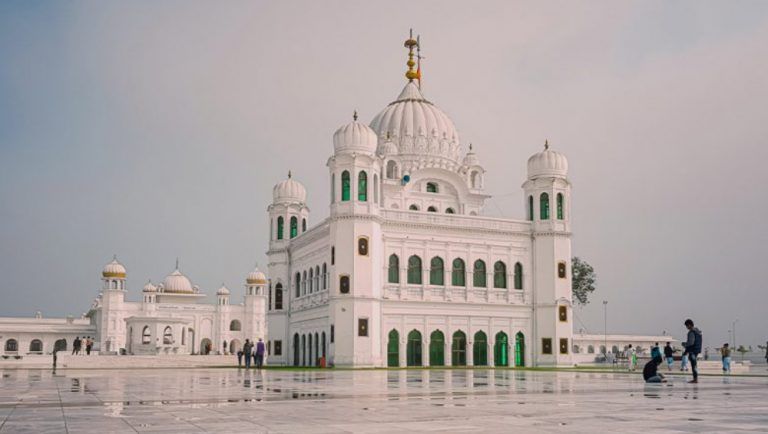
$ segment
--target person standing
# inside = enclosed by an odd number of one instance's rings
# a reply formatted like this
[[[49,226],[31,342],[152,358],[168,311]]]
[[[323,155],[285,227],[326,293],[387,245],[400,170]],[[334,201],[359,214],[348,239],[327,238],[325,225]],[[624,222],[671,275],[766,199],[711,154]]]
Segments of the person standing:
[[[721,352],[722,362],[723,367],[722,368],[724,373],[730,373],[731,371],[730,365],[731,361],[731,351],[728,343],[724,343],[720,351]]]
[[[57,354],[59,350],[55,345],[52,353],[53,359],[53,370],[55,371],[57,367]]]
[[[72,355],[76,355],[79,354],[81,343],[81,341],[78,335],[73,342],[73,346]]]
[[[252,352],[253,346],[249,339],[246,339],[245,343],[243,347],[243,352],[245,359],[245,367],[246,369],[250,369],[252,354]]]
[[[636,352],[632,344],[629,344],[626,350],[625,351],[625,355],[627,358],[628,366],[628,370],[630,371],[634,371],[636,363]]]
[[[662,354],[657,341],[653,346],[652,345],[650,356],[651,354],[651,359],[657,358],[662,359]]]
[[[262,339],[260,337],[259,340],[256,345],[255,356],[255,360],[257,368],[260,369],[262,368],[264,359],[265,351],[265,346]]]
[[[689,381],[689,383],[698,383],[697,358],[702,349],[703,340],[701,331],[696,326],[695,328],[694,323],[691,319],[687,319],[684,323],[688,331],[687,339],[684,344],[685,350],[683,356],[687,355],[690,363],[693,376],[693,380]]]
[[[90,337],[87,337],[86,340],[86,355],[90,355],[92,349],[93,343],[93,342]]]
[[[241,367],[242,365],[243,352],[241,348],[240,350],[237,351],[238,367]]]
[[[671,346],[671,342],[667,342],[664,348],[664,356],[666,359],[668,367],[668,371],[671,371],[674,364],[674,351]]]

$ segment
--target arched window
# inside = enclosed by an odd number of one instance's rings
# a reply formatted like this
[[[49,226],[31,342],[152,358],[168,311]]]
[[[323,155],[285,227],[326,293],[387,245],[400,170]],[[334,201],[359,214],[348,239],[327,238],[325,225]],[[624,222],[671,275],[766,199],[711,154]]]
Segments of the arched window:
[[[389,332],[388,336],[387,351],[387,367],[399,367],[399,333],[394,329]]]
[[[616,345],[612,346],[611,352],[614,354],[618,354],[619,353],[619,349],[618,346],[614,346]]]
[[[143,329],[142,334],[142,344],[149,344],[151,341],[151,334],[150,327],[146,325]]]
[[[409,210],[414,211],[418,211],[419,209],[417,205],[416,204],[412,204],[409,206]]]
[[[295,297],[297,298],[301,296],[301,275],[299,271],[295,275]]]
[[[325,290],[327,289],[327,267],[326,263],[323,263],[322,270],[322,289]]]
[[[378,175],[374,173],[373,184],[373,189],[374,203],[378,204],[379,202],[379,190]]]
[[[275,309],[278,310],[282,310],[283,308],[283,287],[281,283],[278,283],[275,287]]]
[[[559,220],[563,220],[564,218],[564,198],[562,193],[558,193],[556,198],[557,208],[556,210],[557,214],[557,219]]]
[[[473,366],[486,366],[488,363],[488,344],[487,335],[483,331],[479,331],[474,334],[473,351]]]
[[[549,218],[550,205],[549,200],[549,195],[545,192],[540,195],[540,220],[548,220]]]
[[[349,171],[342,171],[341,180],[341,189],[342,187],[341,200],[344,201],[349,201],[351,197],[351,186],[350,175]]]
[[[335,246],[331,246],[331,265],[334,265],[335,263]]]
[[[173,344],[173,336],[172,329],[169,325],[164,329],[163,336],[163,344],[165,345],[169,345]]]
[[[309,271],[308,286],[308,293],[310,293],[310,295],[313,291],[314,273],[314,272],[312,268],[311,267]]]
[[[360,171],[358,177],[358,201],[365,202],[367,201],[367,173],[364,171]]]
[[[426,185],[426,192],[431,193],[438,193],[438,187],[437,183],[432,182],[428,182]]]
[[[307,231],[307,222],[306,218],[302,218],[302,233]]]
[[[518,332],[515,336],[515,367],[525,367],[525,340],[524,336],[522,332]]]
[[[350,292],[350,277],[347,275],[341,275],[340,278],[339,289],[341,294],[346,294]]]
[[[500,331],[496,334],[495,338],[494,353],[494,366],[508,366],[509,364],[508,351],[509,347],[508,342],[508,337],[506,333]]]
[[[587,353],[590,354],[594,354],[595,350],[593,345],[588,345],[587,349]]]
[[[448,214],[455,214],[455,213],[454,209],[449,207],[449,208],[446,209],[445,213]]]
[[[430,212],[437,212],[437,209],[433,206],[429,206],[427,211]]]
[[[534,199],[532,195],[531,194],[528,198],[528,218],[531,222],[532,221],[534,220]]]
[[[606,352],[606,347],[604,345],[600,345],[599,350],[600,348],[600,354],[604,354],[605,356]]]
[[[497,261],[494,265],[494,288],[507,288],[507,272],[505,263],[501,261]]]
[[[299,344],[300,339],[298,333],[295,333],[293,339],[293,365],[295,366],[299,366],[300,364],[300,342]]]
[[[18,352],[18,344],[17,340],[13,339],[8,339],[5,344],[5,351],[8,352]]]
[[[466,366],[466,337],[465,333],[459,330],[454,333],[452,339],[452,366]]]
[[[43,347],[42,341],[38,339],[35,339],[30,342],[29,352],[34,353],[42,353]]]
[[[466,269],[464,261],[459,258],[453,259],[452,268],[452,286],[466,286]]]
[[[408,260],[407,283],[410,284],[422,284],[422,262],[420,256],[412,255]]]
[[[239,320],[232,320],[230,323],[229,330],[232,331],[241,331],[242,328]]]
[[[298,234],[298,221],[296,216],[292,216],[290,219],[290,238],[295,238]]]
[[[514,289],[518,289],[519,290],[523,289],[523,268],[521,263],[517,262],[514,267]]]
[[[572,351],[574,354],[578,354],[580,353],[580,349],[579,345],[575,344],[572,347]]]
[[[471,173],[471,188],[476,189],[480,188],[480,183],[479,178],[480,180],[479,174],[476,170]]]
[[[430,285],[444,285],[444,264],[443,260],[439,257],[433,257],[430,262]]]
[[[399,259],[396,254],[392,254],[389,256],[388,267],[388,283],[399,283]]]
[[[430,337],[429,352],[429,362],[430,366],[444,366],[445,362],[445,338],[443,332],[439,330],[436,330],[431,333]]]
[[[407,346],[407,366],[422,366],[422,337],[420,332],[416,330],[412,330],[408,335]]]
[[[283,239],[284,225],[284,218],[280,215],[277,220],[277,237],[278,241]]]
[[[387,162],[386,171],[386,177],[389,179],[395,179],[398,177],[397,172],[397,164],[395,161],[391,160]]]
[[[321,288],[320,279],[321,281],[320,267],[316,265],[315,270],[315,276],[314,285],[315,291],[319,291]]]
[[[486,266],[484,261],[480,260],[476,260],[474,264],[473,273],[473,286],[478,287],[486,287]]]
[[[302,275],[302,295],[306,295],[307,293],[307,274],[306,270],[305,270]]]

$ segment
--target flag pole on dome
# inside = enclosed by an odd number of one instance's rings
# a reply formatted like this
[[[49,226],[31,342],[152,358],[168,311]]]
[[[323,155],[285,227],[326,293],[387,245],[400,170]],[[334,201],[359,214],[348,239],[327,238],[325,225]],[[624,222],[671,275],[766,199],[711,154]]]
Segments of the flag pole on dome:
[[[417,70],[416,75],[417,73],[418,87],[420,91],[421,89],[422,84],[421,80],[422,78],[421,67],[421,61],[422,57],[420,53],[420,35],[417,35],[416,42],[417,40],[417,46],[416,44],[417,52]]]
[[[404,46],[409,50],[407,63],[408,69],[405,75],[407,79],[411,82],[417,77],[417,72],[413,70],[413,67],[416,66],[416,62],[414,60],[414,49],[419,43],[413,38],[412,33],[413,33],[411,28],[410,31],[409,38],[405,41]]]

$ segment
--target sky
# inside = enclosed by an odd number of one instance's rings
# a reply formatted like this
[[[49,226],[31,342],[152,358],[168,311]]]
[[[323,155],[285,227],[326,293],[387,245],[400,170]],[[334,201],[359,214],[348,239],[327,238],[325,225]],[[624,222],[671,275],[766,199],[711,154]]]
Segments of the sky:
[[[30,316],[40,309],[44,316],[81,315],[99,291],[101,269],[115,253],[128,270],[129,299],[138,300],[146,280],[161,281],[179,259],[182,270],[209,295],[225,282],[236,297],[242,295],[244,277],[258,261],[265,269],[271,189],[290,171],[309,188],[310,224],[328,216],[328,159],[335,129],[350,121],[354,109],[366,123],[398,95],[404,84],[406,52],[402,44],[412,26],[422,39],[424,94],[453,118],[464,146],[472,143],[486,171],[487,215],[524,218],[522,190],[527,158],[541,149],[544,140],[568,156],[573,190],[573,253],[595,266],[599,286],[587,306],[576,310],[576,329],[604,333],[603,299],[607,301],[608,333],[684,334],[683,319],[691,317],[703,331],[706,346],[727,342],[735,320],[738,342],[754,345],[768,340],[768,292],[763,262],[768,252],[768,169],[768,1],[539,1],[457,2],[249,1],[213,2],[167,1],[4,1],[0,3],[0,316]]]

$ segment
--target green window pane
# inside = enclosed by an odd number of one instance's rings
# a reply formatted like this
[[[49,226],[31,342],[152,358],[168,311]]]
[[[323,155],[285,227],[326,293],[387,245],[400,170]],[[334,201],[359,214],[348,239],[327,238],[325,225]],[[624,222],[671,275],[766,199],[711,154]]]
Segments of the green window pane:
[[[429,362],[430,366],[444,366],[445,362],[445,357],[444,353],[445,349],[445,340],[444,335],[441,331],[437,330],[430,335]]]
[[[435,257],[431,259],[430,268],[430,285],[444,285],[444,266],[443,261],[440,257]]]
[[[462,331],[458,331],[453,334],[452,345],[451,344],[452,359],[452,366],[466,366],[466,335]]]
[[[284,225],[284,217],[280,216],[277,221],[277,237],[278,241],[283,239]]]
[[[509,366],[508,351],[508,338],[505,332],[498,332],[495,338],[494,353],[494,362],[495,366]]]
[[[515,264],[514,271],[514,288],[517,289],[523,289],[523,270],[522,266],[519,262]]]
[[[399,283],[399,259],[397,255],[393,254],[389,256],[388,273],[388,283]]]
[[[540,197],[540,216],[541,220],[548,220],[550,213],[550,206],[549,195],[546,193],[542,193]]]
[[[529,196],[528,199],[528,219],[531,221],[535,220],[534,219],[534,200],[533,196]]]
[[[413,330],[408,334],[407,349],[407,366],[422,366],[422,339],[421,334],[418,330]]]
[[[298,234],[298,221],[297,219],[294,215],[290,220],[290,238],[295,238]]]
[[[494,265],[494,288],[507,288],[507,277],[506,266],[502,261],[497,261]]]
[[[367,201],[367,175],[365,171],[360,171],[358,178],[358,201],[364,202]]]
[[[476,287],[486,287],[486,269],[484,261],[480,260],[477,260],[474,265],[473,274],[473,285]]]
[[[390,367],[399,367],[399,333],[394,329],[389,332],[388,338],[387,351],[387,365]]]
[[[457,258],[453,261],[452,280],[452,286],[466,286],[466,275],[465,264],[462,259]]]
[[[557,219],[562,220],[564,219],[564,202],[563,204],[564,198],[562,194],[563,193],[558,193],[557,196]]]
[[[515,366],[521,367],[525,367],[525,342],[524,335],[520,332],[518,332],[515,337]]]
[[[344,171],[342,174],[341,179],[342,194],[341,201],[349,201],[351,196],[351,192],[350,175],[348,171]]]
[[[414,256],[409,257],[408,264],[407,283],[412,284],[422,284],[422,265],[421,260],[418,256]]]
[[[473,366],[486,366],[488,363],[488,347],[487,336],[483,331],[479,331],[474,335],[473,350]]]

